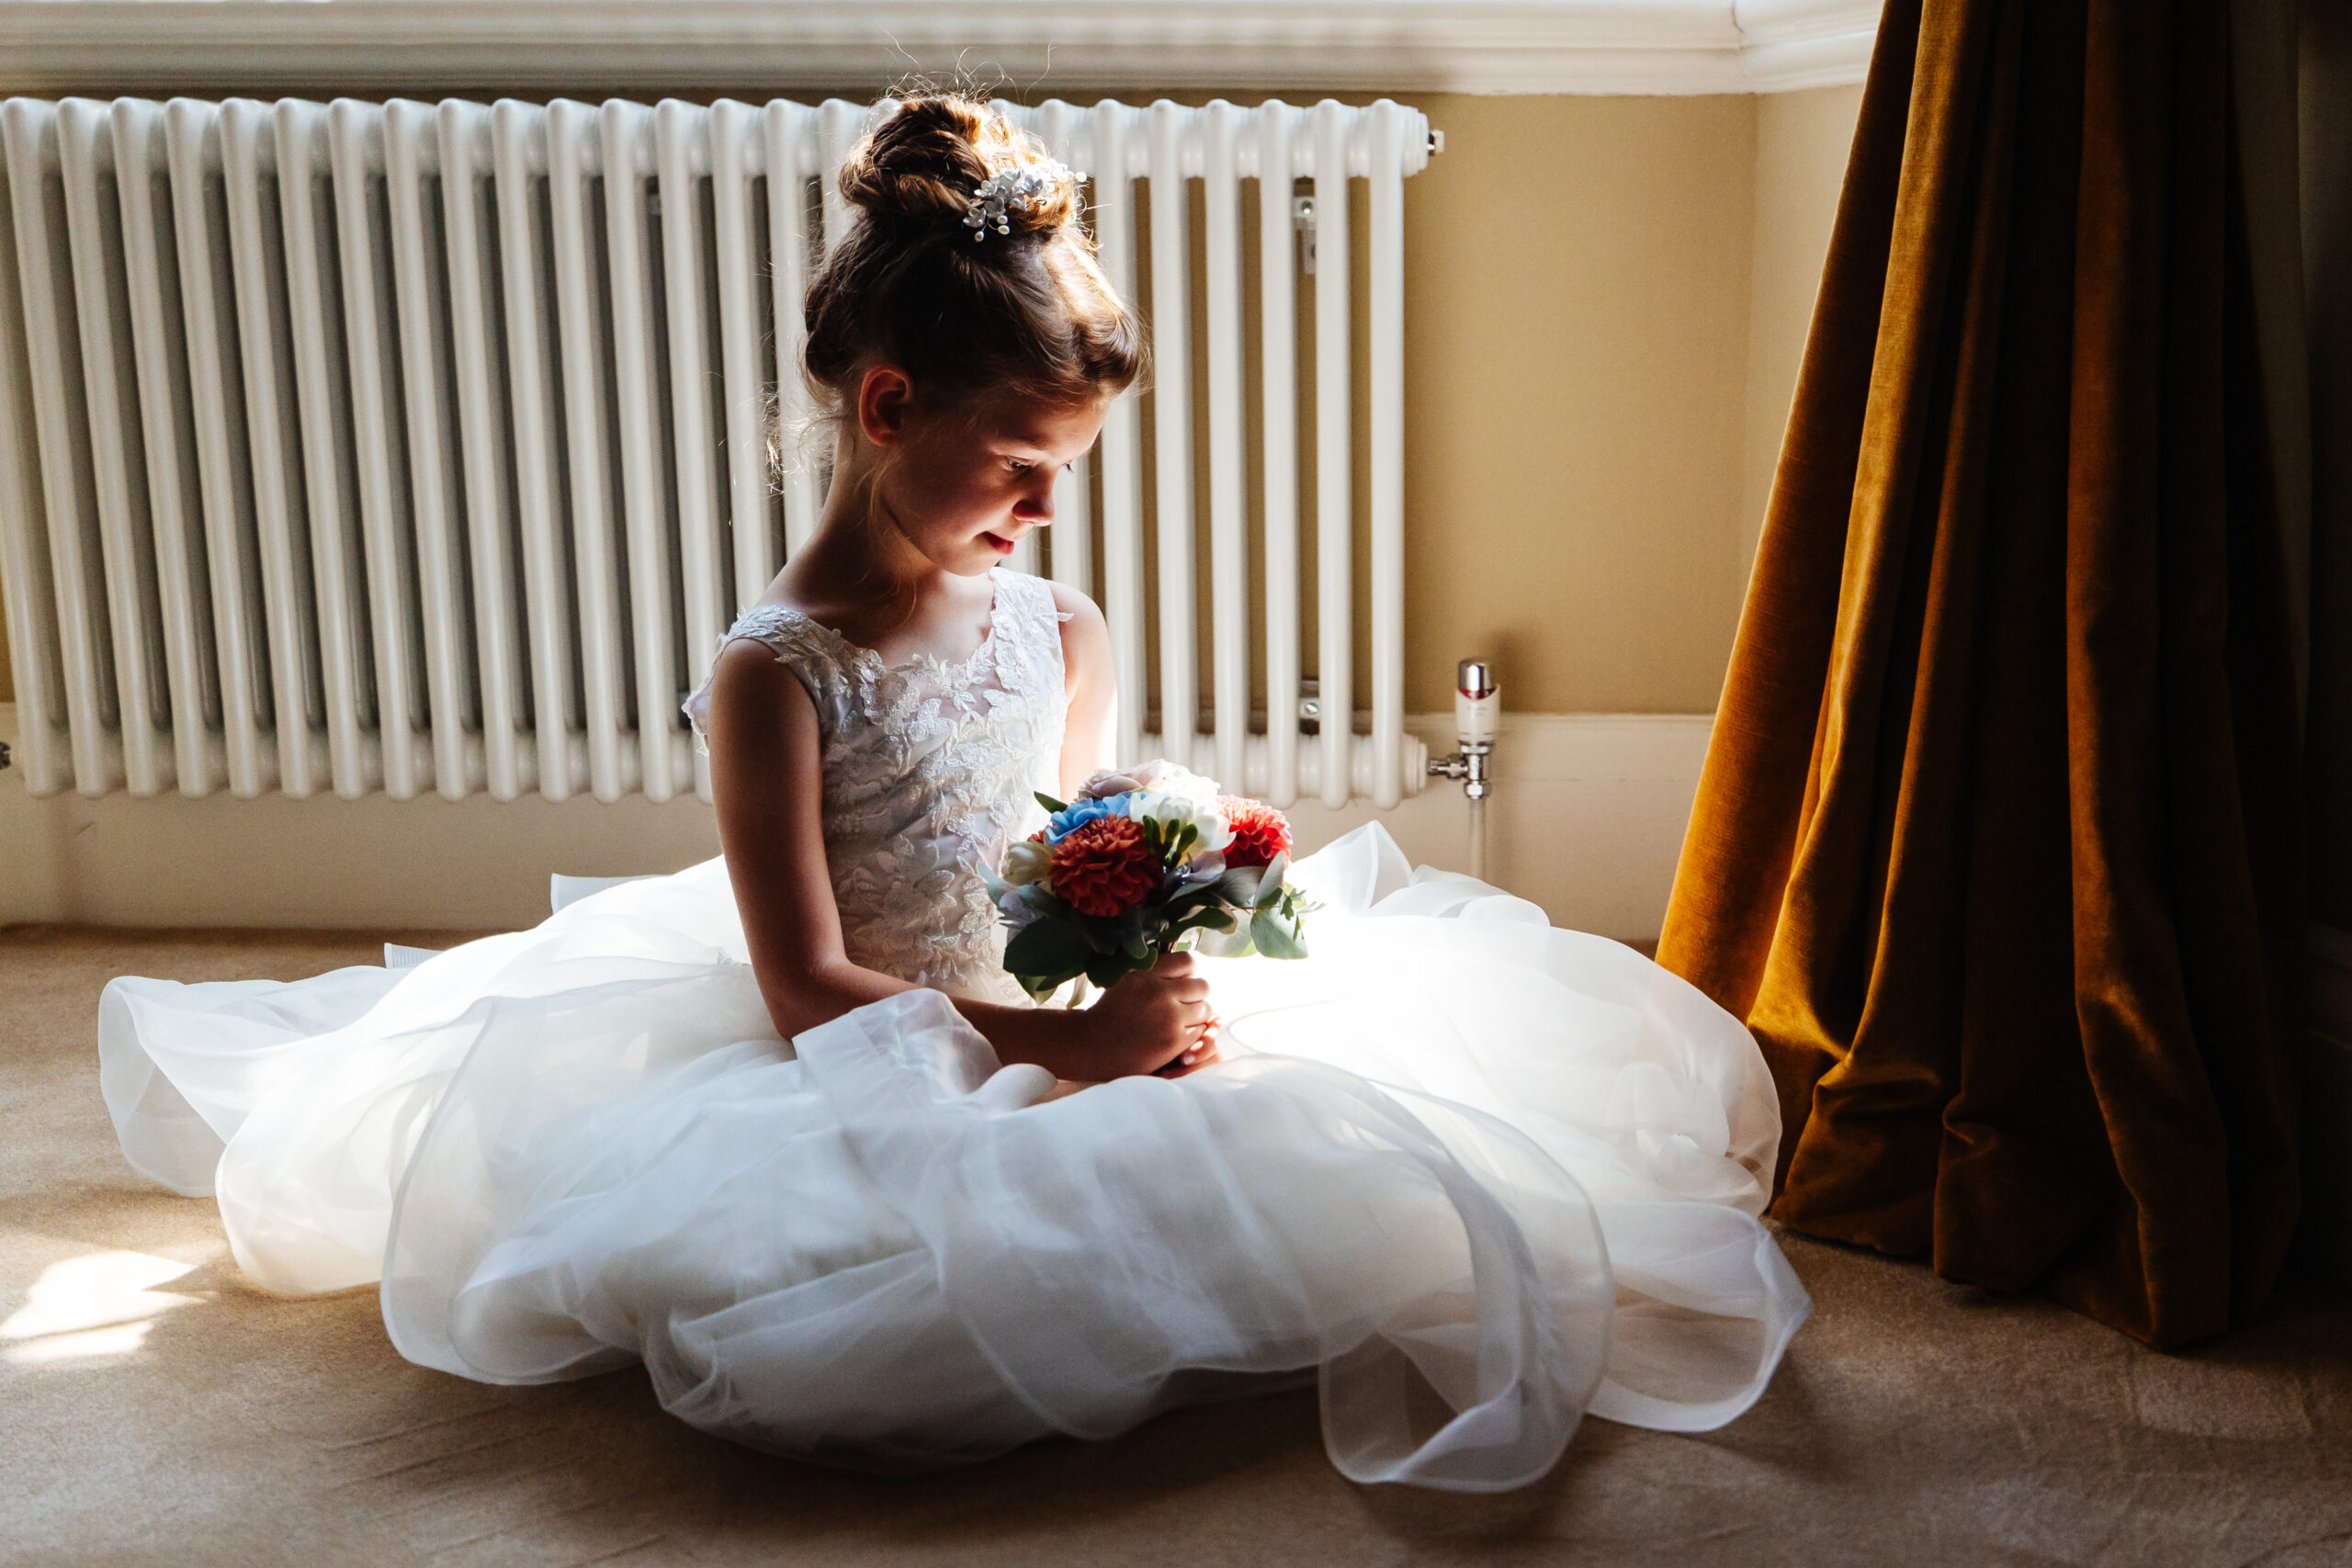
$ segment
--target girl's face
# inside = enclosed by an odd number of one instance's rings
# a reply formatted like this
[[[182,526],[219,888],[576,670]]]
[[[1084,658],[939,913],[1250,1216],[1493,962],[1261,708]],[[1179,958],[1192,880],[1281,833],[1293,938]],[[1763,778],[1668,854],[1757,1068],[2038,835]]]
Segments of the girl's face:
[[[1062,470],[1091,446],[1107,412],[1108,398],[1074,410],[1024,398],[993,399],[969,408],[929,412],[901,399],[861,400],[861,416],[869,436],[894,449],[881,479],[881,500],[908,540],[938,569],[961,575],[976,575],[1004,562],[1023,536],[1054,521],[1054,486]]]

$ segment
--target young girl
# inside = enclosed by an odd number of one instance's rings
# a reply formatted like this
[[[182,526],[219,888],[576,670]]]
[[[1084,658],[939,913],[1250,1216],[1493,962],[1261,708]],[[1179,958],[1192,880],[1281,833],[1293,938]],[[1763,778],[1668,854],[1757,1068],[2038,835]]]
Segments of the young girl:
[[[1114,679],[1102,616],[1081,592],[994,570],[1031,530],[1050,525],[1057,477],[1092,445],[1112,398],[1137,377],[1142,338],[1076,228],[1078,188],[1065,170],[1037,161],[1002,120],[960,98],[936,97],[910,102],[849,159],[839,185],[864,218],[828,261],[807,301],[807,375],[835,430],[835,476],[819,532],[730,633],[707,694],[688,706],[708,736],[723,847],[755,971],[777,1028],[788,1037],[865,1003],[922,985],[949,989],[1002,1061],[1036,1063],[1069,1079],[1097,1079],[1202,1060],[1211,1052],[1206,987],[1186,957],[1171,958],[1084,1011],[1033,1009],[984,939],[996,922],[979,870],[1037,815],[1035,789],[1068,797],[1110,757]],[[897,671],[909,682],[888,724],[857,735],[855,682]],[[978,189],[1001,172],[1030,178],[1001,211],[1001,234],[966,224]],[[1009,654],[1034,661],[1008,682]]]
[[[690,714],[710,746],[724,859],[583,898],[531,931],[465,944],[406,970],[352,969],[290,985],[113,981],[100,1004],[101,1078],[129,1158],[179,1191],[215,1194],[239,1265],[270,1289],[316,1292],[377,1280],[391,1340],[412,1360],[490,1382],[571,1379],[642,1359],[666,1408],[700,1427],[800,1458],[891,1469],[980,1459],[1050,1433],[1108,1438],[1170,1405],[1317,1376],[1332,1461],[1351,1478],[1485,1491],[1527,1483],[1555,1462],[1582,1413],[1681,1430],[1721,1425],[1754,1402],[1809,1303],[1758,1221],[1779,1132],[1771,1087],[1747,1032],[1692,989],[1618,944],[1548,928],[1538,909],[1464,878],[1408,867],[1378,828],[1361,829],[1293,869],[1317,900],[1305,962],[1166,960],[1079,1010],[1032,1007],[1005,973],[982,870],[1042,818],[1032,791],[1069,792],[1110,759],[1114,686],[1102,619],[1083,595],[1000,567],[1023,534],[1052,523],[1052,485],[1142,366],[1141,340],[1077,228],[1074,178],[982,106],[943,96],[905,104],[850,157],[841,187],[859,216],[808,297],[807,374],[834,421],[834,478],[820,531],[735,626]]]

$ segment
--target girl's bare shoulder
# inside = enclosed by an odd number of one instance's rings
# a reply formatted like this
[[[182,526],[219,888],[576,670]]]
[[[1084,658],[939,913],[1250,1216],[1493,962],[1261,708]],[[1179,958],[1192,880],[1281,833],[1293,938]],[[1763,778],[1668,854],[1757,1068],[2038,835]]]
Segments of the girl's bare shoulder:
[[[1057,612],[1061,615],[1060,630],[1065,671],[1071,682],[1109,677],[1114,658],[1106,620],[1093,600],[1080,589],[1057,581],[1050,584]]]
[[[1091,630],[1100,629],[1107,636],[1107,625],[1099,607],[1086,592],[1073,585],[1057,581],[1047,580],[1056,609],[1063,618],[1066,637],[1069,627],[1081,626]]]
[[[820,636],[809,636],[804,627],[791,624],[792,617],[777,617],[783,623],[767,635],[741,635],[729,638],[715,659],[708,682],[708,705],[714,714],[734,713],[740,722],[775,716],[811,704],[806,656],[824,652]]]

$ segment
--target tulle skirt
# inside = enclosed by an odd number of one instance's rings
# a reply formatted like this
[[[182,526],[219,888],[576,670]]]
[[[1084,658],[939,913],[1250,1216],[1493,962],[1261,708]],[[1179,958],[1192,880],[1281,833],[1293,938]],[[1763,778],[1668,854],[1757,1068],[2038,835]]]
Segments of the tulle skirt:
[[[641,1359],[665,1408],[702,1429],[817,1462],[903,1471],[981,1459],[1052,1433],[1108,1438],[1171,1405],[1314,1378],[1332,1461],[1353,1480],[1493,1491],[1529,1483],[1555,1463],[1582,1414],[1679,1431],[1719,1427],[1758,1398],[1810,1303],[1758,1218],[1779,1135],[1770,1080],[1747,1031],[1686,984],[1616,942],[1550,928],[1538,908],[1461,876],[1411,869],[1376,825],[1298,863],[1294,874],[1324,906],[1308,919],[1311,959],[1207,961],[1227,1061],[1181,1079],[1126,1078],[1063,1095],[1038,1067],[1005,1066],[941,994],[913,990],[782,1042],[756,990],[722,863],[607,887],[526,931],[473,942],[405,967],[347,969],[290,984],[114,980],[100,1004],[102,1085],[130,1162],[176,1191],[215,1195],[239,1266],[267,1289],[314,1292],[379,1281],[390,1337],[411,1360],[488,1382],[577,1379]]]

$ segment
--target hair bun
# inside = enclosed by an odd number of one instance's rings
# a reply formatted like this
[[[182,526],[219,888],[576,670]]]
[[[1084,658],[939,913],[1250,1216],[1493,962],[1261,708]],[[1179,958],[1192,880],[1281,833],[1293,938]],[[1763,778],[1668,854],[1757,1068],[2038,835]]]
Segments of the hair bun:
[[[983,397],[1025,397],[1076,410],[1135,383],[1148,355],[1141,327],[1104,275],[1078,216],[1080,180],[1001,113],[969,96],[925,94],[900,104],[864,136],[838,172],[838,189],[859,215],[825,255],[803,299],[801,365],[820,404],[839,417],[854,407],[861,378],[876,366],[894,366],[939,407]]]
[[[988,105],[944,94],[909,99],[858,143],[839,172],[839,186],[842,199],[878,222],[936,227],[943,236],[971,237],[967,220],[980,187],[994,175],[1046,160],[1041,144]],[[1051,233],[1076,220],[1080,199],[1074,180],[1062,180],[1007,206],[1003,216],[1012,235]]]

